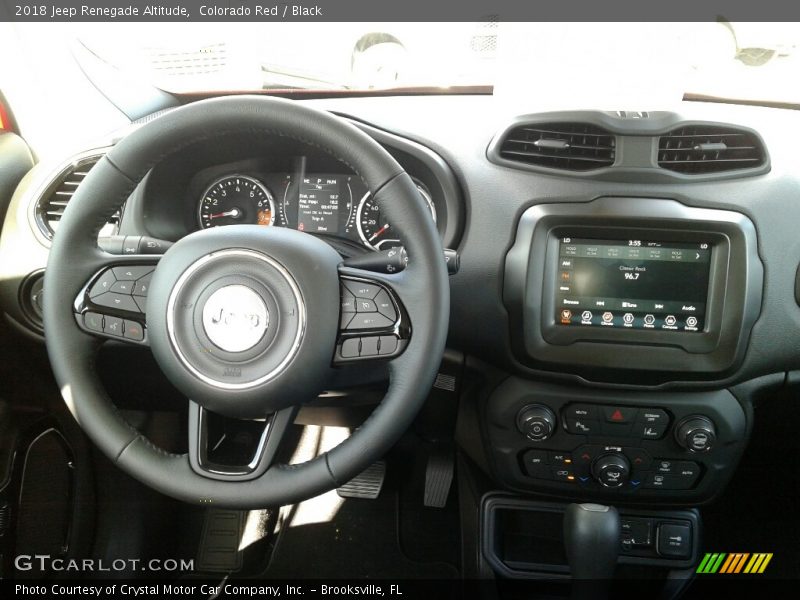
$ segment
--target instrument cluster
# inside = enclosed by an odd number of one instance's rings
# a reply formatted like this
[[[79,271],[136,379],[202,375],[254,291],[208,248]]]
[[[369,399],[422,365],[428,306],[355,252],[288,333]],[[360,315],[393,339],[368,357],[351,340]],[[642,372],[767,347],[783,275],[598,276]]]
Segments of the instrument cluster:
[[[400,245],[401,241],[390,223],[382,217],[380,209],[362,180],[357,175],[337,173],[308,173],[301,171],[297,173],[277,173],[258,175],[242,172],[225,174],[210,181],[197,201],[197,223],[200,228],[246,224],[286,227],[310,233],[331,235],[349,239],[360,243],[370,250],[381,250]],[[437,219],[437,211],[430,192],[422,182],[415,180],[419,193],[429,208],[434,224]]]

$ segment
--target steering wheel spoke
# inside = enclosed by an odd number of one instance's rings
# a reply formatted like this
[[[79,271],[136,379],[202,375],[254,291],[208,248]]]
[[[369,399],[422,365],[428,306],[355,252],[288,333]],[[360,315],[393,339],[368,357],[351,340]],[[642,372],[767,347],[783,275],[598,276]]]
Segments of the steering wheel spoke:
[[[108,257],[96,270],[74,300],[73,312],[78,326],[85,332],[101,338],[125,342],[137,345],[149,345],[146,320],[146,302],[150,287],[150,282],[160,257],[156,255],[140,255],[120,256],[106,255]]]
[[[190,400],[189,413],[189,458],[192,469],[197,473],[207,478],[224,481],[241,481],[259,478],[273,464],[281,442],[286,432],[293,422],[296,412],[296,407],[286,408],[271,414],[262,419],[237,419],[223,416],[206,409]]]
[[[341,309],[334,364],[339,364],[362,361],[392,359],[402,354],[411,336],[411,327],[409,317],[395,289],[402,286],[403,279],[398,276],[381,274],[350,267],[339,267],[341,302]]]

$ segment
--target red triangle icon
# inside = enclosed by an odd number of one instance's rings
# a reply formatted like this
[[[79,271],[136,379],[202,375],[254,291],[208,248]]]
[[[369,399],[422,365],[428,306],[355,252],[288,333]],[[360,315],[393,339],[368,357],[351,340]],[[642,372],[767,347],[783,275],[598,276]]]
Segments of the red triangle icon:
[[[611,420],[614,421],[621,421],[623,420],[623,416],[620,410],[618,409],[614,411],[614,412],[611,416]]]

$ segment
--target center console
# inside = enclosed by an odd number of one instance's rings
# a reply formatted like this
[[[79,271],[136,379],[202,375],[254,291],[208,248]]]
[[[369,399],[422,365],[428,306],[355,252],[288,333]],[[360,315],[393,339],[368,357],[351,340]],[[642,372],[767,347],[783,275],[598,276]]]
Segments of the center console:
[[[753,223],[743,213],[690,207],[675,200],[626,197],[602,197],[589,202],[568,201],[532,206],[521,215],[514,243],[506,257],[504,288],[516,374],[495,378],[476,393],[487,468],[498,488],[483,498],[481,513],[482,552],[494,571],[510,578],[582,576],[595,560],[580,541],[600,539],[620,552],[618,562],[609,561],[608,577],[616,565],[681,570],[696,564],[700,533],[699,506],[724,490],[743,454],[749,433],[750,407],[724,388],[724,381],[741,364],[761,303],[763,272]],[[562,383],[536,381],[526,375],[558,374]]]

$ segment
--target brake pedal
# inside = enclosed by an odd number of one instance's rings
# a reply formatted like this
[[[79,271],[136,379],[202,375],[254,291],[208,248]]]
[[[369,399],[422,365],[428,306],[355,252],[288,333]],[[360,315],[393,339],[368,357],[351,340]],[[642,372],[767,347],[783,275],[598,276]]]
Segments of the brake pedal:
[[[386,470],[386,465],[384,461],[377,461],[371,465],[360,474],[336,490],[339,497],[346,498],[375,499],[379,496],[384,482]]]
[[[202,572],[236,572],[242,568],[242,553],[239,549],[240,542],[244,528],[246,512],[242,511],[219,509],[213,508],[206,511],[201,540],[197,555],[197,571]]]
[[[452,450],[448,447],[439,447],[430,454],[427,464],[425,477],[424,506],[428,507],[441,508],[445,507],[454,476],[454,460]]]

